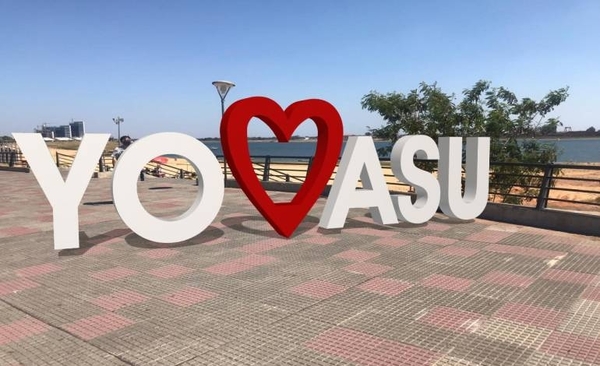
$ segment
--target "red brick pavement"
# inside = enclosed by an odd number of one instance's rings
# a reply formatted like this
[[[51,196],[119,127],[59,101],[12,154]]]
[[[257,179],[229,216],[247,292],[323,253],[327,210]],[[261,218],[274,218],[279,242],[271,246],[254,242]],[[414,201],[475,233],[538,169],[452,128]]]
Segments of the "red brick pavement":
[[[557,365],[600,366],[600,239],[483,221],[455,224],[438,215],[425,225],[374,225],[366,209],[352,209],[344,230],[321,230],[315,225],[325,202],[321,199],[291,239],[279,238],[239,189],[226,189],[224,206],[208,231],[183,243],[167,244],[148,243],[122,224],[110,201],[110,180],[92,179],[80,206],[82,249],[56,252],[52,249],[52,211],[32,174],[0,172],[0,185],[6,187],[0,213],[0,364],[163,365],[367,365],[464,365]],[[190,181],[150,179],[138,184],[141,199],[152,214],[174,217],[186,211],[198,190]],[[284,201],[292,194],[279,193],[276,199]]]

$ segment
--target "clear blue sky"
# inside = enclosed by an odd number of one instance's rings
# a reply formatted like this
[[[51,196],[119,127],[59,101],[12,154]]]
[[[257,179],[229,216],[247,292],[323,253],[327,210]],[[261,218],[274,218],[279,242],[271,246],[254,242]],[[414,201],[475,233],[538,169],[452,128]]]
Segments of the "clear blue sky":
[[[137,138],[156,132],[176,131],[199,137],[219,136],[220,100],[211,82],[220,78],[237,83],[226,99],[227,105],[238,99],[259,95],[270,97],[284,106],[301,99],[322,98],[333,104],[343,117],[346,134],[364,134],[367,125],[380,126],[381,116],[361,109],[360,98],[371,90],[408,92],[422,81],[438,83],[444,91],[459,93],[482,78],[511,89],[520,97],[541,98],[550,90],[570,85],[570,98],[552,114],[574,129],[600,128],[600,0],[416,1],[231,0],[147,1],[122,0],[92,1],[0,0],[0,134],[28,132],[41,123],[63,124],[73,119],[86,121],[87,132],[117,133],[112,117],[123,116],[122,132]],[[270,131],[256,121],[251,122],[249,135],[271,135]],[[313,123],[301,125],[298,135],[315,133]]]

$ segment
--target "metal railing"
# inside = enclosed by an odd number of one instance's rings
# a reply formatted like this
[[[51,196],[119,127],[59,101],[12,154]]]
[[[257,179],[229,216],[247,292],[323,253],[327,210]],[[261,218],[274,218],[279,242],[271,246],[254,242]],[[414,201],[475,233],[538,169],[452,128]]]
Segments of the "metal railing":
[[[73,164],[74,160],[74,156],[69,155],[56,152],[55,154],[55,158],[56,166],[59,168],[63,167],[64,168],[70,168]],[[98,166],[96,169],[97,169],[98,172]]]
[[[313,162],[313,157],[299,156],[277,156],[266,155],[262,156],[253,156],[251,157],[254,170],[258,178],[263,181],[302,183],[312,166]],[[400,192],[410,192],[414,191],[413,187],[409,184],[397,181],[391,170],[390,160],[380,159],[383,174],[391,191]],[[329,184],[333,183],[336,174],[339,167],[339,160],[330,179]],[[223,165],[224,157],[220,155],[216,157]],[[227,169],[223,172],[227,177]]]
[[[160,168],[160,176],[167,178],[190,179],[196,179],[196,172],[194,171],[156,162],[149,162],[144,167],[143,171],[145,175],[151,175],[158,174],[157,168]],[[102,155],[95,167],[95,172],[106,172],[114,170],[114,161],[111,155]],[[55,158],[56,166],[59,167],[68,168],[73,165],[74,156],[57,152],[56,151]]]
[[[11,148],[0,148],[0,165],[4,165],[10,167],[28,167],[27,161],[24,158],[22,153],[19,149]]]
[[[569,164],[539,164],[490,162],[490,180],[489,201],[530,206],[539,210],[553,208],[581,211],[600,211],[600,166]],[[258,179],[265,182],[279,182],[302,183],[312,166],[313,158],[304,156],[281,156],[266,155],[251,157],[254,171]],[[399,181],[392,173],[390,159],[380,159],[383,175],[390,192],[400,193],[414,192],[414,187],[407,183]],[[147,174],[160,165],[165,177],[197,180],[197,175],[194,170],[159,163],[149,162],[145,167]],[[95,171],[105,171],[113,169],[112,157],[104,155],[99,162]],[[57,166],[70,166],[73,160],[72,156],[56,153]],[[225,158],[219,154],[217,158],[221,164],[225,179],[233,178]],[[328,183],[333,184],[339,165],[339,161]],[[430,161],[430,171],[435,174],[437,165],[435,161]],[[424,160],[415,160],[415,164],[426,164]],[[359,188],[362,182],[358,182]]]
[[[564,164],[542,164],[495,162],[489,164],[492,170],[490,174],[490,194],[499,196],[510,204],[510,198],[522,199],[526,203],[531,202],[537,209],[554,208],[551,206],[569,206],[582,208],[586,211],[594,210],[600,211],[600,165]],[[502,188],[511,185],[502,182],[507,177],[509,182],[518,182],[507,189]],[[519,174],[518,170],[526,167],[530,174]],[[510,173],[512,169],[516,173]]]
[[[534,207],[539,210],[550,208],[555,208],[580,211],[600,211],[600,165],[564,164],[538,164],[490,162],[489,185],[489,201],[528,206]],[[258,178],[263,181],[281,181],[302,183],[312,164],[312,157],[298,156],[268,156],[252,156],[252,163]],[[389,159],[380,159],[383,174],[390,192],[414,192],[414,187],[408,183],[399,181],[394,175],[391,168],[391,163]],[[433,175],[437,173],[436,161],[415,160],[416,164],[429,164],[435,167],[430,169]],[[227,177],[227,166],[222,155],[217,157],[224,165],[224,172]],[[339,166],[339,161],[328,183],[332,184]]]

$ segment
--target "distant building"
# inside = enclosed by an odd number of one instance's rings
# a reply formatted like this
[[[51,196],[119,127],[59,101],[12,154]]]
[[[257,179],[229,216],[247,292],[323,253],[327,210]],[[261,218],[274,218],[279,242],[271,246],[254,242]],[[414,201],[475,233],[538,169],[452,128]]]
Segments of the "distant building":
[[[45,124],[44,123],[41,127],[39,126],[36,128],[34,130],[35,133],[40,133],[44,139],[53,139],[54,137],[54,131],[51,129]]]
[[[59,138],[68,139],[72,139],[71,127],[70,125],[54,126],[48,126],[44,124],[41,128],[34,129],[34,132],[43,134],[41,137],[54,139]]]
[[[73,121],[67,125],[55,126],[49,126],[46,124],[44,124],[40,127],[38,127],[33,131],[41,134],[43,138],[50,139],[65,139],[82,138],[85,133],[85,126],[83,121]]]
[[[82,121],[75,121],[70,123],[71,130],[71,134],[73,138],[83,138],[83,137],[85,133],[85,129],[84,122]]]
[[[64,126],[59,126],[54,128],[55,139],[56,138],[72,138],[72,134],[71,127],[70,125],[62,125]]]

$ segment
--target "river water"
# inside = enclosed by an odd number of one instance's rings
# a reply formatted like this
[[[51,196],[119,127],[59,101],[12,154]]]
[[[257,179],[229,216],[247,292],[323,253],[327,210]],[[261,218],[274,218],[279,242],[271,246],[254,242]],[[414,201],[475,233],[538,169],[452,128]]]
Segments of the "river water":
[[[577,139],[566,139],[540,140],[540,142],[550,144],[556,144],[561,152],[557,162],[581,163],[590,162],[600,162],[600,138],[579,138]],[[316,147],[316,142],[314,141],[285,143],[285,144],[274,142],[253,141],[249,143],[250,154],[253,156],[265,156],[267,155],[281,157],[309,157],[314,155]],[[224,155],[219,141],[205,141],[204,143],[218,156]],[[387,142],[375,142],[377,148],[389,145]]]

